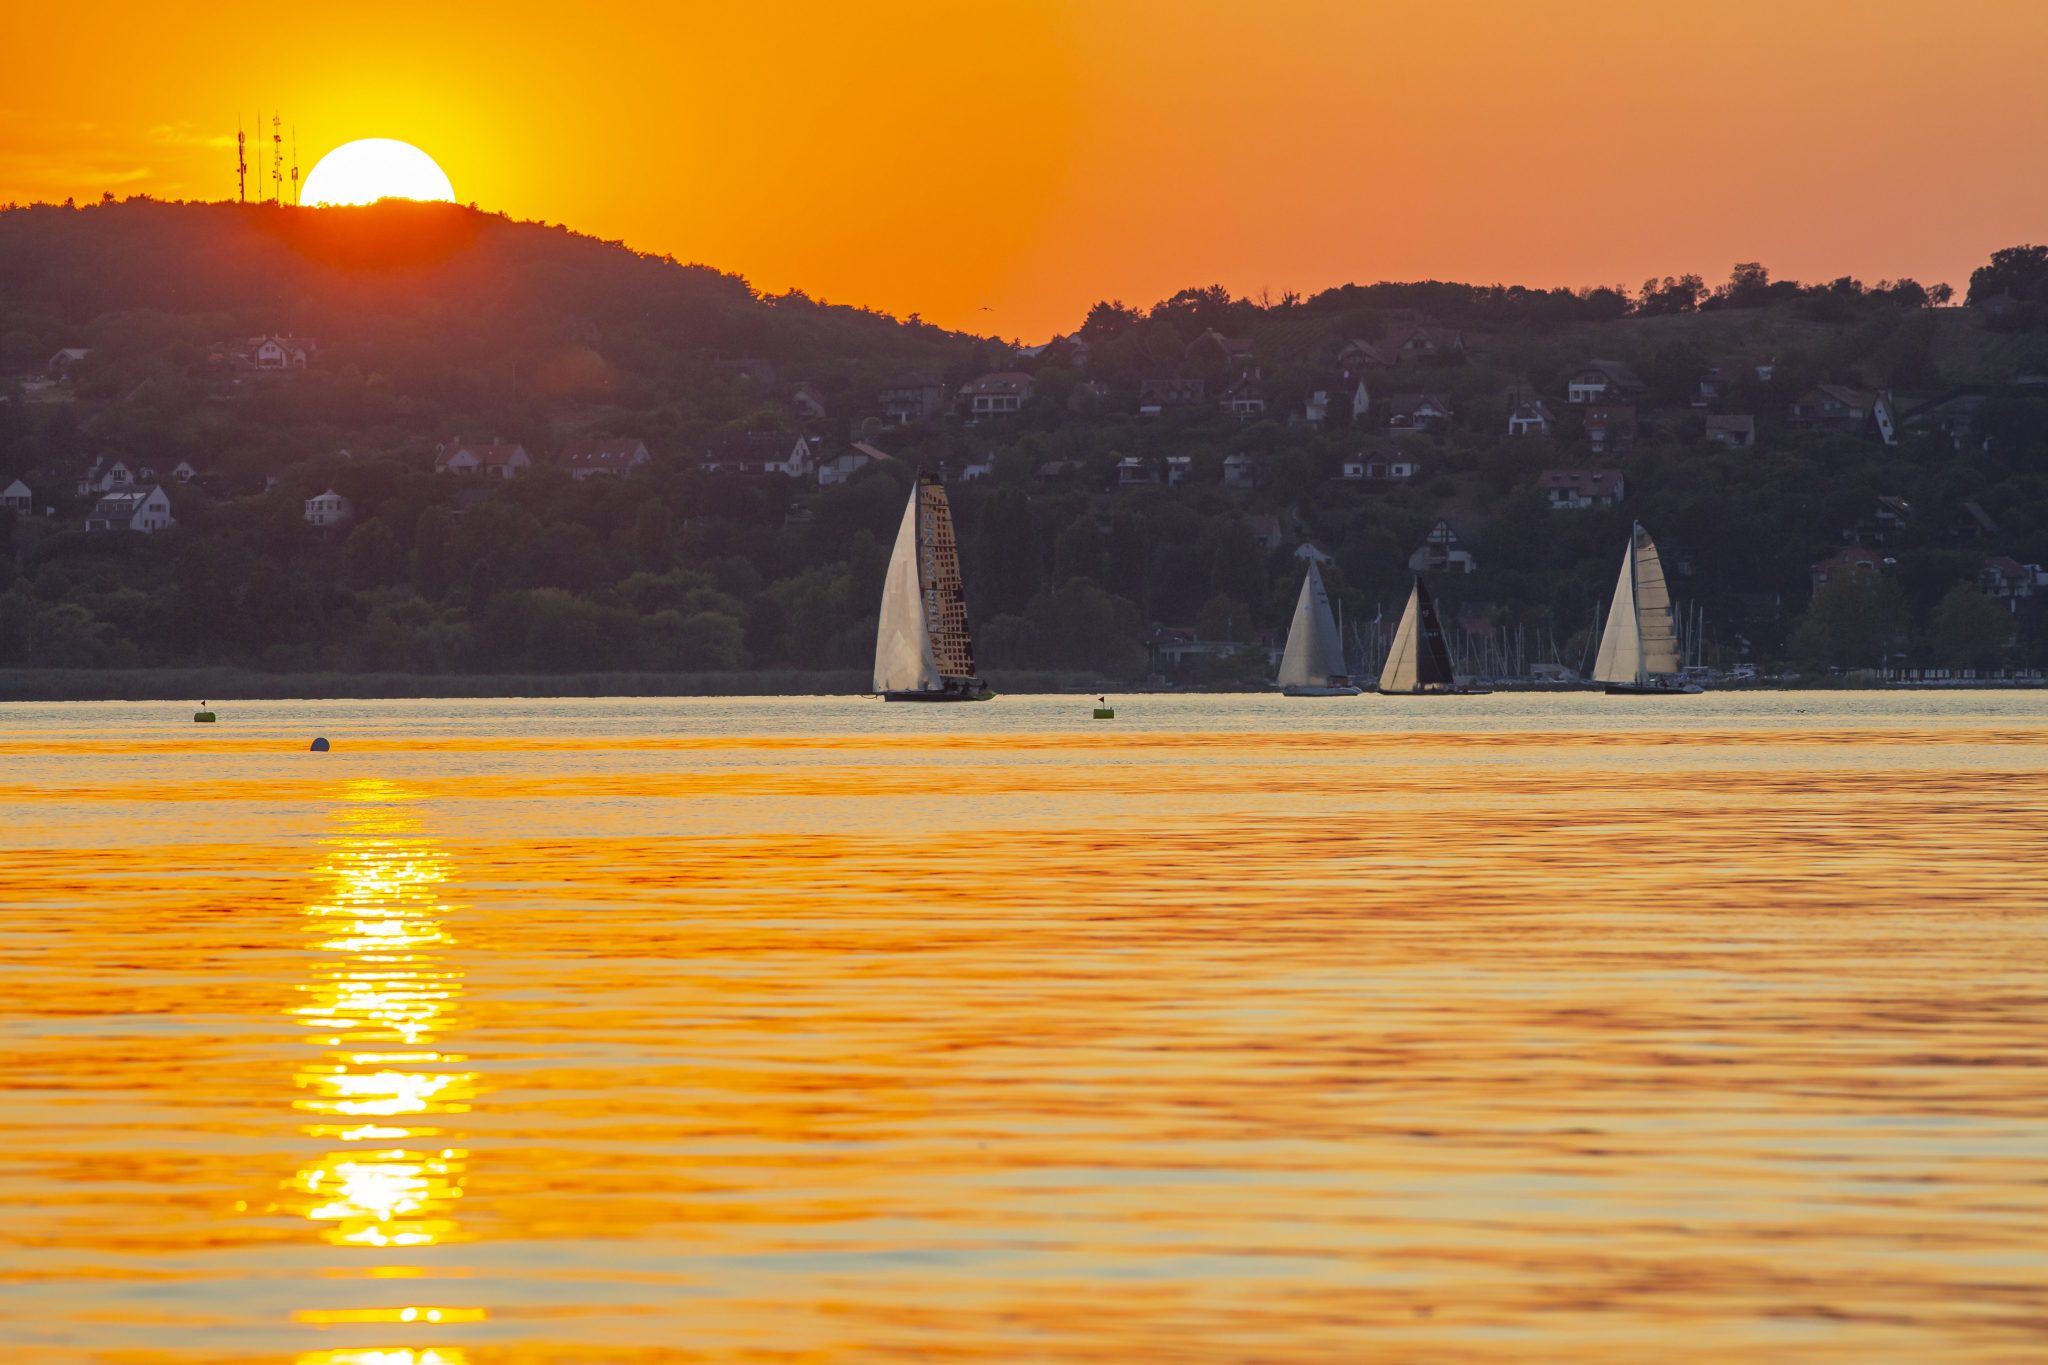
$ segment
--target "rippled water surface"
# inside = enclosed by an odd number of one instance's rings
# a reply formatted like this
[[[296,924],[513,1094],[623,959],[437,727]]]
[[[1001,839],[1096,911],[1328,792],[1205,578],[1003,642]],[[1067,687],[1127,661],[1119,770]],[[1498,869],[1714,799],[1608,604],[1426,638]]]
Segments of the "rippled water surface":
[[[1667,698],[1119,698],[1114,722],[1089,721],[1091,699],[1011,698],[975,707],[884,706],[867,700],[234,703],[208,728],[166,704],[0,705],[0,1357],[13,1365],[669,1365],[674,1362],[2041,1361],[2048,1347],[2048,698],[1988,693]]]

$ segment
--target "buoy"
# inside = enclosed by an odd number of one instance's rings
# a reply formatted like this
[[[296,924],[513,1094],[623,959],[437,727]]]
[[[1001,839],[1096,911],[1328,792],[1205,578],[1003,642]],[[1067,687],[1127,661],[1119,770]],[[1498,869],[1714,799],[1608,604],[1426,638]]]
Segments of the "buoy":
[[[310,752],[329,752],[331,743],[324,737],[315,737],[310,746]]]
[[[195,723],[215,723],[217,719],[216,714],[209,710],[202,710],[195,713],[194,719]]]
[[[1099,720],[1113,719],[1115,715],[1114,709],[1108,706],[1106,702],[1106,697],[1098,697],[1098,705],[1093,712],[1093,718]]]

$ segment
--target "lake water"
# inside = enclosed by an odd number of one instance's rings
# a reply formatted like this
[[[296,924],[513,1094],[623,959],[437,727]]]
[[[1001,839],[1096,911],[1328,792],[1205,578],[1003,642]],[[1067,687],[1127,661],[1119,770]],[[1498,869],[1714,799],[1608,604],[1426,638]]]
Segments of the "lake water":
[[[0,1358],[12,1365],[492,1365],[906,1362],[2024,1362],[2048,1352],[2048,696],[1842,694],[1630,699],[1555,694],[1443,700],[1127,697],[1099,724],[1082,697],[923,708],[854,700],[226,703],[214,728],[167,704],[0,705]]]

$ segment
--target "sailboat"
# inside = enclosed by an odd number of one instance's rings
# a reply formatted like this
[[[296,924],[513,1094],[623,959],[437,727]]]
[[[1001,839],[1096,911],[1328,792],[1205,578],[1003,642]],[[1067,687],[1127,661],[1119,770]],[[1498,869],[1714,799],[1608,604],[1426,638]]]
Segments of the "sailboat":
[[[1277,675],[1283,695],[1294,697],[1357,696],[1363,690],[1353,684],[1343,650],[1342,641],[1317,564],[1309,562]]]
[[[873,688],[885,701],[988,701],[993,695],[976,674],[949,501],[943,483],[920,472],[914,483],[887,569],[879,618]]]
[[[1421,576],[1417,575],[1387,654],[1377,687],[1379,693],[1408,695],[1435,694],[1480,695],[1457,685],[1454,669],[1434,600]]]
[[[1657,548],[1640,523],[1635,523],[1594,665],[1593,678],[1605,684],[1608,695],[1656,695],[1700,692],[1698,685],[1682,682],[1669,592]]]

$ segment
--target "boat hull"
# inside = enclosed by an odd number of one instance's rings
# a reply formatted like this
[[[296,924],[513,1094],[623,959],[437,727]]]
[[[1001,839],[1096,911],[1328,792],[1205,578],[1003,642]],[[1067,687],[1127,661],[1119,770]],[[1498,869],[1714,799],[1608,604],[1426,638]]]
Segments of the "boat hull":
[[[944,703],[949,702],[976,702],[993,700],[995,694],[983,687],[972,690],[954,688],[923,690],[887,691],[880,693],[882,700],[892,702]]]
[[[1485,689],[1454,687],[1450,688],[1420,689],[1411,691],[1376,689],[1377,695],[1401,697],[1424,697],[1428,698],[1449,697],[1470,697],[1491,695],[1491,690]]]
[[[1335,686],[1292,685],[1281,688],[1281,695],[1289,697],[1347,697],[1360,695],[1363,689],[1356,686]]]
[[[1605,694],[1613,696],[1700,695],[1704,690],[1696,684],[1671,685],[1616,683],[1606,685]]]

